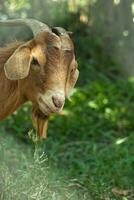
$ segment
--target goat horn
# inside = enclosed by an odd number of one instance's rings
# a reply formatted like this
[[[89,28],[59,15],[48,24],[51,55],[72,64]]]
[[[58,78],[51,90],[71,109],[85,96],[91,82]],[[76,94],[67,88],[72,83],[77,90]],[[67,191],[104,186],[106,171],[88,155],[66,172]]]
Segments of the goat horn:
[[[24,25],[28,26],[32,31],[34,36],[35,36],[40,32],[44,31],[51,32],[51,29],[45,24],[37,20],[33,19],[11,19],[7,20],[4,20],[6,21],[0,20],[0,25],[5,25],[9,26],[16,25],[14,26]]]
[[[53,27],[52,29],[52,33],[53,32],[61,38],[62,44],[62,49],[67,50],[73,50],[74,48],[73,44],[69,36],[69,32],[67,32],[64,28],[60,27]]]
[[[53,27],[52,30],[55,34],[60,35],[58,36],[63,35],[68,36],[68,33],[64,28],[60,27]]]

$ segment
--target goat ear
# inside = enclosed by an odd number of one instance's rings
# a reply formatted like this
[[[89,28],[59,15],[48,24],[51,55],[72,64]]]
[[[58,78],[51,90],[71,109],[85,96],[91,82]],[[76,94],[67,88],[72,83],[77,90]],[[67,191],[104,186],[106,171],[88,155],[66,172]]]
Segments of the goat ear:
[[[6,77],[11,80],[17,80],[22,79],[28,76],[30,67],[31,57],[31,53],[30,49],[26,46],[22,45],[24,46],[20,46],[10,57],[5,64],[4,67]]]
[[[75,72],[71,77],[70,76],[68,82],[67,80],[66,91],[66,96],[70,101],[70,95],[71,97],[72,90],[74,87],[77,81],[79,75],[79,71],[77,68]]]

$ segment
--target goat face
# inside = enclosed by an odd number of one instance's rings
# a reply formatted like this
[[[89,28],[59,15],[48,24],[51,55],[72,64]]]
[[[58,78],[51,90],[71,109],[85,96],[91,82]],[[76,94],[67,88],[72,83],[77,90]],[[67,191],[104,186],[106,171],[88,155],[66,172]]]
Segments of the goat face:
[[[45,116],[49,116],[51,114],[56,113],[62,110],[63,106],[64,106],[65,98],[69,96],[71,90],[74,86],[77,80],[79,73],[77,67],[77,63],[75,59],[73,46],[72,42],[70,38],[66,36],[62,36],[60,37],[53,33],[45,32],[40,32],[35,38],[19,47],[8,60],[5,65],[5,73],[8,79],[17,80],[20,87],[20,91],[22,96],[29,100],[33,102],[34,106],[42,112]]]

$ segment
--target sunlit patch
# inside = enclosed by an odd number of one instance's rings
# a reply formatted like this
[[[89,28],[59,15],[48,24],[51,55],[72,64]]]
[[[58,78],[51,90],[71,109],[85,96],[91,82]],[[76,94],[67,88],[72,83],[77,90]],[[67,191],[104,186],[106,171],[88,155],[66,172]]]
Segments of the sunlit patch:
[[[90,101],[89,100],[88,105],[90,108],[97,109],[98,107],[98,105],[94,102],[96,101]]]
[[[123,32],[123,36],[126,37],[129,35],[129,31],[128,30],[124,30]]]
[[[134,1],[131,5],[131,9],[133,16],[134,14]]]
[[[71,114],[72,113],[68,110],[64,109],[65,110],[62,110],[59,114],[63,116],[67,116]]]
[[[103,104],[105,104],[105,106],[108,102],[108,99],[104,98],[106,99],[103,99]]]
[[[106,108],[105,111],[106,114],[109,115],[112,113],[112,109],[110,108]]]
[[[117,115],[118,111],[119,110],[115,109],[114,110],[108,107],[106,107],[105,110],[104,115],[106,119],[109,119],[114,122],[117,120]]]
[[[128,78],[128,80],[130,83],[134,83],[134,76],[132,76]]]
[[[124,138],[120,138],[116,140],[115,144],[118,145],[123,143],[129,138],[126,137]]]
[[[113,1],[115,5],[118,5],[120,2],[120,0],[115,0]]]
[[[88,23],[88,16],[84,15],[86,14],[81,14],[80,17],[80,21],[86,24]]]
[[[25,105],[23,109],[26,113],[27,112],[29,108],[26,106]]]
[[[78,90],[77,88],[73,88],[70,93],[70,96],[74,95]]]

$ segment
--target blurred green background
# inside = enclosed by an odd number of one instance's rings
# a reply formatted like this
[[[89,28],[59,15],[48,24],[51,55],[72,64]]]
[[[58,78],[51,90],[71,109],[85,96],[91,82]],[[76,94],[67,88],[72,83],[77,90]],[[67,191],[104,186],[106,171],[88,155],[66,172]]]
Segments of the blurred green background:
[[[61,115],[52,116],[50,119],[47,139],[41,144],[33,144],[28,136],[28,132],[33,128],[31,122],[31,107],[30,103],[25,104],[22,108],[18,110],[11,116],[0,124],[0,200],[34,200],[93,200],[133,200],[134,198],[134,81],[133,77],[134,73],[134,58],[133,54],[134,44],[134,0],[116,0],[30,0],[0,0],[0,19],[21,18],[35,18],[44,22],[50,26],[61,26],[68,30],[74,32],[71,36],[75,45],[75,53],[79,65],[80,75],[77,85],[73,92],[72,102],[66,102],[64,110]],[[7,43],[17,40],[27,40],[32,37],[31,32],[25,27],[0,27],[0,45],[3,46]]]

